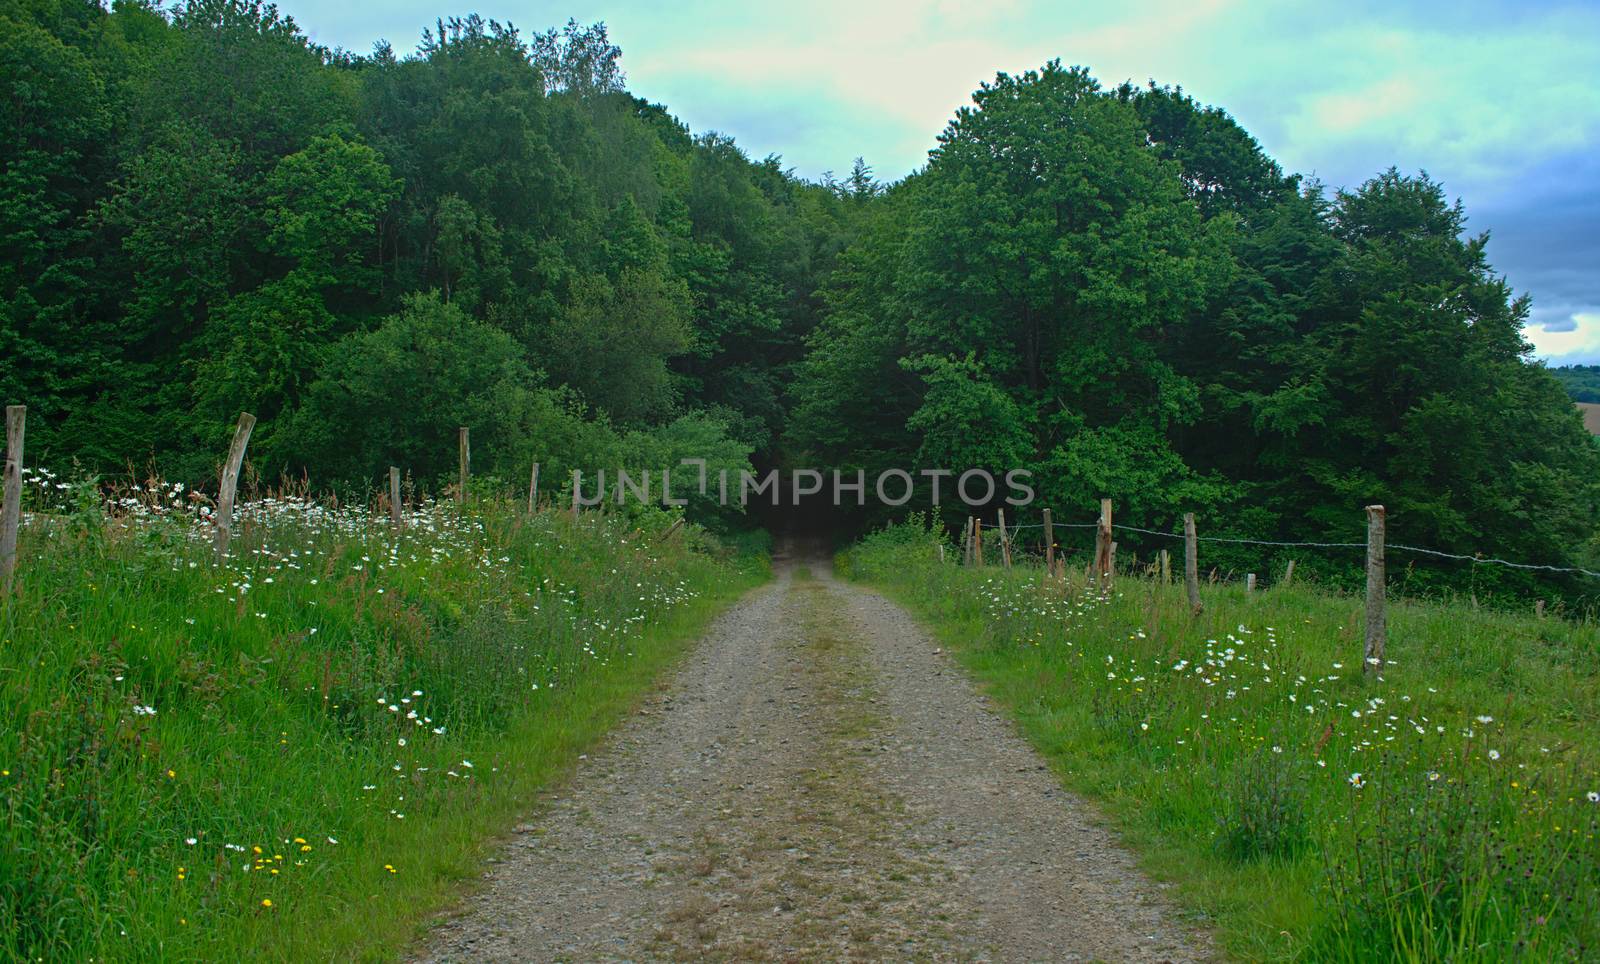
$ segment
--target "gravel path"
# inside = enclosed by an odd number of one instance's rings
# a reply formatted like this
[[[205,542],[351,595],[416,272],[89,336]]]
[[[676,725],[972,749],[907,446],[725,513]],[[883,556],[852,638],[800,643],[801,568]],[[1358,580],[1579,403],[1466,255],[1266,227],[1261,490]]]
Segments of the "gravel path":
[[[1111,835],[1096,826],[1084,804],[1062,790],[1038,757],[901,609],[870,591],[833,580],[820,562],[815,575],[780,562],[777,578],[720,617],[685,665],[558,793],[545,797],[486,875],[484,887],[431,935],[422,960],[1063,960],[1194,961],[1211,956],[1206,938],[1183,927]]]

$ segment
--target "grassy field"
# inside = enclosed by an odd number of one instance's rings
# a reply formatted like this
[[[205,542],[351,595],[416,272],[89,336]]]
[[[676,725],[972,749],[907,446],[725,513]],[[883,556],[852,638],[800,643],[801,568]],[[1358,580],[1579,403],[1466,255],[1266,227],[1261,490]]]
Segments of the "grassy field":
[[[1255,960],[1380,961],[1595,960],[1600,953],[1600,633],[1595,623],[1526,618],[1433,603],[1395,601],[1390,608],[1389,666],[1375,678],[1361,672],[1361,599],[1301,585],[1247,594],[1237,585],[1203,588],[1205,614],[1192,619],[1181,587],[1125,576],[1106,593],[1084,582],[1046,583],[1038,566],[967,568],[940,562],[936,535],[909,524],[871,536],[840,558],[846,574],[884,588],[928,622],[1048,758],[1067,786],[1096,800],[1155,875],[1176,882],[1182,899],[1236,957]]]
[[[390,957],[413,937],[426,916],[482,870],[483,846],[633,704],[722,604],[765,577],[759,560],[729,557],[691,532],[655,541],[668,522],[652,518],[643,535],[626,522],[545,512],[529,519],[509,504],[485,501],[465,511],[429,503],[410,513],[401,532],[362,507],[336,508],[296,499],[263,499],[244,506],[227,562],[213,562],[206,524],[177,487],[143,485],[106,507],[94,490],[35,474],[28,482],[33,514],[23,529],[18,595],[0,608],[0,958],[89,960]]]

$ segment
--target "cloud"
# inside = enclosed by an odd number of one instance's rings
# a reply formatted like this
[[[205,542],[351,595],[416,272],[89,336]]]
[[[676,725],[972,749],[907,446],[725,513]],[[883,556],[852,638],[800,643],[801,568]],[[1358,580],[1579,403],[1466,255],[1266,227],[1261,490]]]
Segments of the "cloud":
[[[1525,333],[1528,340],[1534,344],[1537,355],[1545,359],[1552,365],[1575,364],[1600,364],[1600,307],[1594,311],[1575,314],[1569,319],[1570,325],[1557,329],[1556,324],[1529,328]]]

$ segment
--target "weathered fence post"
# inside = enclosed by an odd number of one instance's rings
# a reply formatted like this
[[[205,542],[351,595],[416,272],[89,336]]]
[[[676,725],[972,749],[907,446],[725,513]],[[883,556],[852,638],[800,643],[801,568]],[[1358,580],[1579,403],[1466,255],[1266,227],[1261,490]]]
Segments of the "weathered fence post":
[[[1283,579],[1280,585],[1286,587],[1290,585],[1293,578],[1295,566],[1295,560],[1291,559],[1288,563]]]
[[[1055,544],[1053,532],[1053,520],[1051,508],[1044,508],[1043,513],[1043,523],[1046,558],[1046,575],[1052,578],[1055,574]]]
[[[1112,566],[1112,501],[1108,498],[1101,498],[1101,510],[1097,526],[1095,555],[1093,567],[1097,577],[1102,584],[1108,582]]]
[[[1256,587],[1256,574],[1252,572],[1247,574],[1246,585],[1246,593],[1253,593]]]
[[[8,594],[13,590],[17,558],[17,546],[22,492],[21,473],[23,462],[23,452],[26,406],[12,405],[6,407],[6,437],[7,443],[4,467],[3,502],[0,506],[0,594]]]
[[[970,567],[973,562],[972,527],[973,520],[970,515],[965,521],[962,532],[963,565]]]
[[[539,471],[540,466],[538,462],[534,462],[532,466],[530,485],[528,510],[530,515],[536,512],[537,508],[537,502]]]
[[[469,427],[459,427],[459,478],[457,496],[457,504],[464,504],[467,496],[467,490],[470,471],[470,438]]]
[[[1367,672],[1380,672],[1385,661],[1386,630],[1385,531],[1385,508],[1381,505],[1366,506],[1368,529],[1366,580],[1364,668]]]
[[[1162,584],[1166,585],[1171,583],[1171,578],[1170,555],[1168,550],[1163,548],[1159,551],[1158,560],[1159,577]]]
[[[1545,612],[1545,599],[1537,599],[1535,603],[1535,614],[1537,619],[1543,619]]]
[[[1005,522],[1004,510],[998,510],[998,522],[1000,537],[1000,543],[1004,568],[1009,569],[1011,564],[1010,537]]]
[[[1185,582],[1188,600],[1192,615],[1197,616],[1204,610],[1200,599],[1199,590],[1197,555],[1197,536],[1195,518],[1193,512],[1184,514],[1185,562]]]
[[[389,466],[389,485],[390,517],[392,524],[398,527],[402,524],[401,491],[401,473],[399,467]]]
[[[981,518],[974,518],[974,543],[975,565],[981,568],[983,565],[983,554],[982,525]]]
[[[223,470],[215,518],[215,550],[218,557],[226,556],[231,533],[231,524],[238,480],[249,438],[256,420],[253,414],[244,411],[240,416]]]

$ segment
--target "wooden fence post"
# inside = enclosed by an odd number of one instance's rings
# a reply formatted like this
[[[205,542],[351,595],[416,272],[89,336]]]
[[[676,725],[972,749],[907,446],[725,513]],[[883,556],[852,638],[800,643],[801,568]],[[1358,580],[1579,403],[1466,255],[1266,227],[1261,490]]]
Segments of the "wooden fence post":
[[[1535,603],[1535,614],[1537,619],[1543,619],[1545,612],[1545,599],[1537,599]]]
[[[1197,533],[1194,513],[1184,513],[1185,563],[1185,582],[1188,600],[1192,615],[1197,616],[1201,614],[1203,609],[1199,593],[1197,554]]]
[[[1111,556],[1112,532],[1112,501],[1108,498],[1102,498],[1100,516],[1098,522],[1094,563],[1094,570],[1101,584],[1108,582],[1112,566]]]
[[[1246,585],[1246,593],[1253,593],[1256,587],[1256,574],[1252,572],[1247,574]]]
[[[1055,544],[1053,532],[1053,520],[1051,508],[1044,508],[1043,513],[1043,524],[1046,553],[1046,575],[1052,578],[1055,574]]]
[[[1368,522],[1368,540],[1367,544],[1364,667],[1367,672],[1380,672],[1385,664],[1386,630],[1385,531],[1385,508],[1381,505],[1372,505],[1365,508]]]
[[[529,506],[528,510],[530,515],[536,512],[537,506],[538,483],[539,475],[539,462],[534,462],[532,466],[529,495]]]
[[[983,565],[983,556],[982,523],[980,518],[974,518],[974,541],[975,565],[981,568]]]
[[[399,467],[389,466],[390,517],[392,524],[398,527],[402,524],[401,493],[401,473]]]
[[[1287,588],[1292,582],[1295,565],[1295,560],[1291,559],[1288,563],[1283,579],[1280,585]]]
[[[998,516],[1000,543],[1004,568],[1009,569],[1011,564],[1010,537],[1005,522],[1004,510],[998,510]]]
[[[17,558],[17,546],[22,492],[21,471],[23,463],[23,452],[26,406],[12,405],[6,407],[6,450],[3,479],[3,502],[0,506],[0,594],[8,594],[13,590]]]
[[[1159,551],[1158,561],[1159,575],[1161,582],[1165,585],[1171,583],[1171,577],[1170,554],[1168,550],[1164,548]]]
[[[215,518],[215,550],[219,558],[227,554],[231,531],[232,514],[234,506],[238,480],[249,438],[256,420],[253,414],[244,411],[240,416],[223,471]]]
[[[464,504],[467,496],[467,489],[470,471],[470,438],[469,427],[459,427],[459,477],[457,497],[458,504]]]
[[[963,565],[971,567],[973,560],[972,531],[972,518],[970,515],[965,521],[962,532]]]

